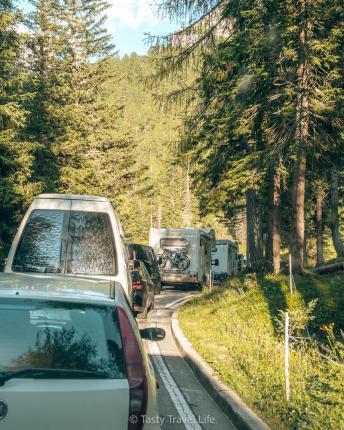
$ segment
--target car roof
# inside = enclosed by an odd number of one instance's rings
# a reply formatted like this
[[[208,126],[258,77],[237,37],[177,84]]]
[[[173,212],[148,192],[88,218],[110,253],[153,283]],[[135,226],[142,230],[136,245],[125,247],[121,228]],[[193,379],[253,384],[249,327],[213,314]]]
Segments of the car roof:
[[[16,297],[19,298],[64,301],[94,303],[106,305],[124,305],[125,301],[123,288],[118,282],[100,279],[84,278],[72,276],[43,274],[0,273],[0,297],[12,298]]]
[[[59,193],[43,193],[45,194],[40,194],[34,198],[39,199],[52,199],[73,200],[83,200],[92,201],[105,202],[109,202],[109,199],[100,196],[86,195],[67,194]]]

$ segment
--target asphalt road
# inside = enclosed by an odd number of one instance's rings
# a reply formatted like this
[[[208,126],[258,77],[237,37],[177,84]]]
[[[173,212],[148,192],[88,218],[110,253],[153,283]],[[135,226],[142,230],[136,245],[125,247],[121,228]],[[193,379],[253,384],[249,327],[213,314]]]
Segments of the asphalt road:
[[[233,430],[237,429],[227,416],[217,405],[214,400],[203,387],[182,357],[173,339],[170,327],[172,312],[180,306],[183,299],[199,292],[188,287],[181,286],[169,287],[165,286],[161,294],[155,297],[155,305],[153,310],[149,312],[147,320],[139,322],[140,327],[160,327],[166,329],[166,338],[159,342],[145,342],[145,345],[154,365],[159,384],[158,396],[160,419],[163,430],[173,429],[178,430]]]

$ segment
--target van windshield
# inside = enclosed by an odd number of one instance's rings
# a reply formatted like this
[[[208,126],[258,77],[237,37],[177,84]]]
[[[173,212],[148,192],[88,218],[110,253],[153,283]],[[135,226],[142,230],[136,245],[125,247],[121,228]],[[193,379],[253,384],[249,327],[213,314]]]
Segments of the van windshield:
[[[115,247],[109,215],[105,213],[76,211],[50,210],[33,210],[24,230],[16,251],[12,269],[16,272],[59,273],[95,275],[112,275],[116,274],[115,259]]]
[[[54,369],[75,371],[98,372],[106,378],[117,379],[124,379],[126,375],[122,344],[117,314],[112,307],[37,300],[15,299],[0,299],[0,319],[1,323],[0,338],[0,378],[23,369]],[[63,378],[74,377],[66,372],[54,376]]]

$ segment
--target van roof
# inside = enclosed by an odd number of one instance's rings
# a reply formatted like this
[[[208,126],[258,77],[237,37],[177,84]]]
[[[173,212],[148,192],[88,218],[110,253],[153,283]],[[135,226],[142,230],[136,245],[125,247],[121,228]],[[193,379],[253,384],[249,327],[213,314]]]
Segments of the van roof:
[[[100,196],[84,195],[69,194],[57,193],[43,193],[45,194],[40,194],[34,198],[39,199],[52,199],[73,200],[77,200],[92,201],[105,202],[109,202],[109,199]]]

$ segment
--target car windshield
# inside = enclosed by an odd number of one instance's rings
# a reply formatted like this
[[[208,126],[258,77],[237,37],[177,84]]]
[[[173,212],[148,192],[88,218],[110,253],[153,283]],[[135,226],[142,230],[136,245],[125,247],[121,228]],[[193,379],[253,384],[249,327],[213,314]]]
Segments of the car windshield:
[[[97,372],[103,374],[104,378],[119,379],[126,378],[125,364],[117,314],[113,308],[101,306],[17,299],[0,299],[0,377],[25,369],[58,369],[63,370]],[[61,372],[51,377],[72,378],[72,374]]]
[[[17,248],[12,268],[17,272],[61,273],[95,275],[112,275],[116,274],[115,261],[115,249],[112,230],[109,215],[105,213],[76,211],[50,210],[33,210],[23,232],[21,239]]]

